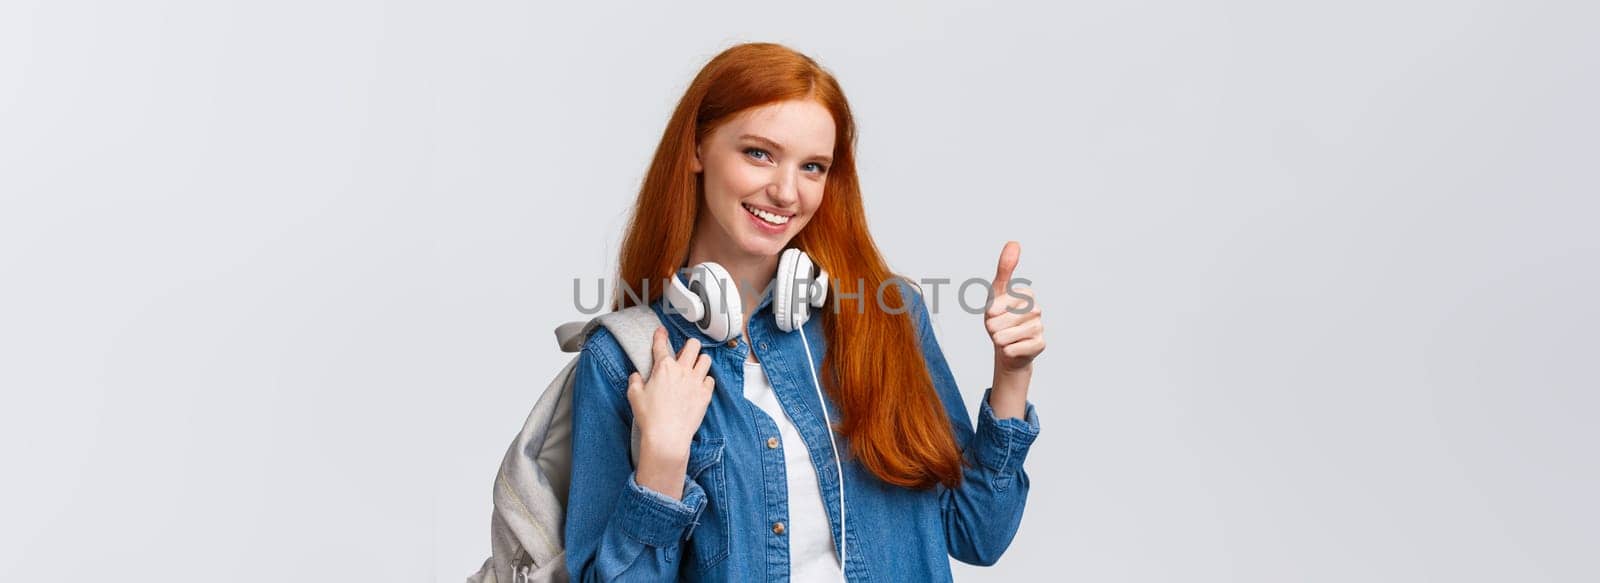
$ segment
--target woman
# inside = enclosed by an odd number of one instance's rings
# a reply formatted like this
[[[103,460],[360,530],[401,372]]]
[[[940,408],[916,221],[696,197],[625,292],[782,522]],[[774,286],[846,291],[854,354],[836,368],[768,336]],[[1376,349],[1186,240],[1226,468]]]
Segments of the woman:
[[[674,111],[641,189],[621,251],[619,280],[636,294],[617,293],[616,308],[647,302],[664,322],[654,338],[657,365],[644,383],[616,342],[603,328],[588,339],[579,358],[573,398],[573,466],[565,529],[568,567],[574,580],[785,580],[926,581],[951,579],[948,557],[983,566],[995,563],[1020,523],[1029,484],[1021,464],[1040,427],[1027,394],[1033,359],[1044,349],[1040,313],[1029,289],[1009,284],[1020,250],[1014,242],[1004,248],[984,322],[995,346],[994,382],[981,403],[976,430],[934,335],[921,293],[893,278],[868,233],[854,163],[854,127],[848,105],[835,79],[812,60],[780,45],[760,43],[732,47],[706,64]],[[666,304],[660,282],[702,262],[716,262],[738,283],[743,334],[720,343]],[[836,282],[815,314],[794,333],[777,329],[770,289],[781,251],[800,248]],[[639,430],[637,465],[630,462],[630,427]]]

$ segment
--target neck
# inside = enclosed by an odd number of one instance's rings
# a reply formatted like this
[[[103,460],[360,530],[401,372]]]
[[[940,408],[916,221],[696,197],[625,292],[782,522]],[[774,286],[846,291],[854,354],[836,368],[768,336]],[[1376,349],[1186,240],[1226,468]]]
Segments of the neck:
[[[761,299],[762,293],[774,277],[778,261],[778,256],[751,255],[738,250],[730,250],[724,246],[711,244],[696,236],[691,240],[688,262],[690,266],[705,262],[714,262],[726,269],[737,287],[741,301],[742,321],[748,324],[751,314]]]

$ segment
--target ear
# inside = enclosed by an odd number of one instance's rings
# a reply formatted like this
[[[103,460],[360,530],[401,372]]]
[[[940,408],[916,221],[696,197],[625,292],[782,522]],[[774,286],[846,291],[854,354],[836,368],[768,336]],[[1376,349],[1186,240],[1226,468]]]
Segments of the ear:
[[[699,144],[696,144],[693,158],[691,160],[691,169],[693,173],[701,173],[703,170],[703,166],[700,160],[700,152],[701,148]]]

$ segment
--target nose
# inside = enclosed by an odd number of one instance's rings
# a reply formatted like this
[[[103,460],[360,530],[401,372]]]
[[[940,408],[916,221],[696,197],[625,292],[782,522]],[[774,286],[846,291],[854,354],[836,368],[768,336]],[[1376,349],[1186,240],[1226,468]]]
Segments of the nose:
[[[767,192],[775,205],[784,208],[791,208],[798,200],[798,177],[796,171],[792,169],[776,171],[773,183],[768,186]]]

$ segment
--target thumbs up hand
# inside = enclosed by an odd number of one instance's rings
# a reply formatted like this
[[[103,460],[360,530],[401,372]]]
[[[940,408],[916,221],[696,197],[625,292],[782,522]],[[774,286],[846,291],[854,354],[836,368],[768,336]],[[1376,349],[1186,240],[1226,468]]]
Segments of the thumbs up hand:
[[[990,294],[991,302],[985,314],[985,325],[995,349],[995,374],[998,381],[1003,376],[1031,371],[1032,362],[1045,348],[1041,311],[1031,289],[1023,284],[1026,280],[1013,281],[1012,276],[1020,257],[1020,244],[1009,240],[1002,250]]]

